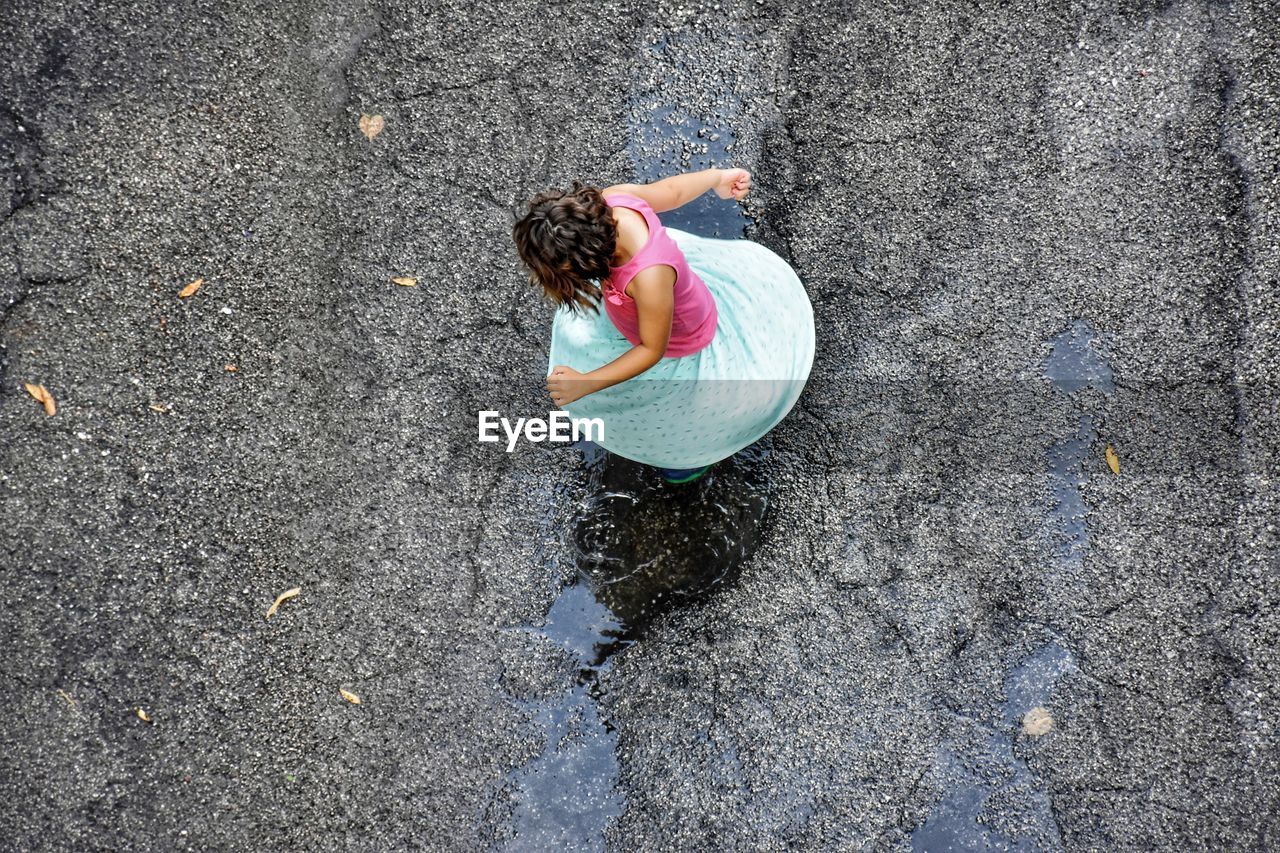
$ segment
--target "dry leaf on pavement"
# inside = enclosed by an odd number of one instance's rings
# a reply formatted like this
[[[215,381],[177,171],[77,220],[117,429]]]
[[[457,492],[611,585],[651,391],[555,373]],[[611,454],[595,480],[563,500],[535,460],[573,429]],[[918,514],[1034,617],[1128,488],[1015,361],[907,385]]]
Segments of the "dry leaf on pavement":
[[[54,398],[43,385],[28,383],[24,383],[25,390],[35,399],[42,404],[47,415],[52,416],[56,414],[56,404]]]
[[[1022,731],[1029,736],[1038,737],[1047,734],[1054,727],[1054,721],[1048,710],[1043,707],[1034,707],[1024,715],[1022,722]]]
[[[1111,445],[1107,445],[1105,452],[1105,456],[1107,464],[1115,475],[1120,474],[1120,461],[1118,455]]]
[[[383,116],[377,115],[362,114],[359,121],[359,127],[362,133],[371,141],[383,130],[385,123]]]
[[[280,594],[275,600],[266,613],[266,619],[270,619],[276,613],[283,602],[300,594],[302,588],[298,587],[294,587]]]
[[[417,279],[412,277],[393,277],[391,280],[396,284],[402,286],[411,287],[417,285]]]
[[[342,698],[352,704],[361,704],[361,700],[359,696],[351,692],[341,688],[339,691]]]
[[[185,286],[177,295],[181,298],[187,298],[195,294],[200,289],[204,282],[203,277],[200,277]]]

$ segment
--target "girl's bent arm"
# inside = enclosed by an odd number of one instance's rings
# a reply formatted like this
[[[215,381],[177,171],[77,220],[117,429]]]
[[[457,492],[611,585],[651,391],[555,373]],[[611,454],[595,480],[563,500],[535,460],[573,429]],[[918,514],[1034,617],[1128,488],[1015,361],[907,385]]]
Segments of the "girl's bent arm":
[[[635,377],[654,366],[665,354],[670,336],[674,302],[675,269],[666,265],[654,265],[641,270],[634,278],[630,287],[637,309],[641,342],[612,362],[585,374],[586,388],[583,394],[595,392]]]
[[[630,287],[637,309],[641,342],[613,361],[586,374],[581,374],[565,366],[556,366],[547,380],[548,388],[556,405],[563,405],[587,395],[635,377],[653,367],[665,354],[670,337],[674,300],[675,269],[669,265],[657,264],[641,270],[632,281]]]

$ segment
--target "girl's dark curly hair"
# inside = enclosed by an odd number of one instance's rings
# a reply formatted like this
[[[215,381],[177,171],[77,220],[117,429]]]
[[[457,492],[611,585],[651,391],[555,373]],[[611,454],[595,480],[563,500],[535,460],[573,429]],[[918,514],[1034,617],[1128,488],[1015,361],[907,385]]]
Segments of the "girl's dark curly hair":
[[[599,288],[592,280],[602,281],[610,275],[609,266],[616,248],[617,231],[607,203],[599,188],[574,180],[569,191],[554,189],[534,195],[529,204],[529,212],[513,226],[512,236],[521,259],[529,271],[530,282],[541,286],[545,294],[555,303],[576,312],[588,308],[598,312]]]

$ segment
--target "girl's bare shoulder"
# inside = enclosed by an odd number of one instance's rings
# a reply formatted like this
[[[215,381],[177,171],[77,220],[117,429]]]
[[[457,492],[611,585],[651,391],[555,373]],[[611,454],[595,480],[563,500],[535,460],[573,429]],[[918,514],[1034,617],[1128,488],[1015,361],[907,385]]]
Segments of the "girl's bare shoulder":
[[[679,207],[681,203],[676,192],[672,188],[667,179],[645,184],[636,184],[632,183],[612,185],[600,191],[604,196],[613,193],[625,193],[636,197],[644,201],[656,214]]]
[[[670,205],[664,205],[663,197],[656,192],[652,184],[620,184],[610,186],[601,190],[601,194],[606,197],[615,194],[626,194],[639,199],[644,202],[656,213],[664,209],[669,209]]]
[[[627,207],[613,206],[611,210],[617,231],[617,251],[612,265],[617,266],[630,260],[649,240],[649,226],[642,213]]]
[[[640,186],[633,184],[617,184],[605,188],[601,190],[601,195],[620,194],[637,195],[636,191]]]
[[[631,241],[637,242],[636,250],[648,240],[648,226],[646,217],[639,211],[632,208],[619,205],[610,205],[614,220],[625,235]],[[618,195],[631,195],[647,202],[642,196],[632,190],[638,189],[638,185],[630,184],[620,184],[611,186],[600,191],[603,196]]]

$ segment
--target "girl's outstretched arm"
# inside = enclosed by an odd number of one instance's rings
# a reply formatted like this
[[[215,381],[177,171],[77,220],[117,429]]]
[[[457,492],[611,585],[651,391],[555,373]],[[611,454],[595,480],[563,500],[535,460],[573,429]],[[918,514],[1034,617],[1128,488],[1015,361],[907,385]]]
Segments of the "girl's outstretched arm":
[[[663,263],[643,268],[633,279],[628,288],[636,304],[641,342],[612,362],[585,374],[563,365],[556,366],[547,379],[547,387],[553,402],[558,406],[566,405],[587,395],[635,377],[653,367],[665,354],[670,337],[674,300],[675,269]]]
[[[750,172],[744,169],[710,169],[670,176],[648,184],[621,184],[611,186],[601,191],[606,194],[612,191],[626,193],[640,197],[659,213],[677,208],[697,198],[710,189],[714,189],[720,198],[740,200],[749,192],[751,181]]]

